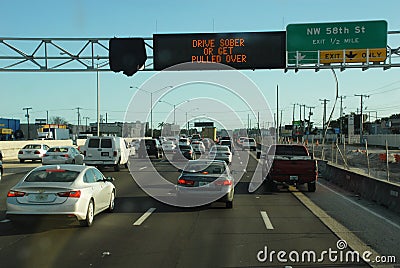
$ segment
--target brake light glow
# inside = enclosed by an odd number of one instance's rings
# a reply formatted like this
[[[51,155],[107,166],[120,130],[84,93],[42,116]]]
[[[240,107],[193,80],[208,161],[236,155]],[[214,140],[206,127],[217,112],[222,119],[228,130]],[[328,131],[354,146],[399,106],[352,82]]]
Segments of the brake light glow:
[[[178,184],[183,185],[194,185],[194,181],[190,180],[180,179],[178,180]]]
[[[81,191],[79,190],[77,190],[75,191],[61,192],[57,193],[58,196],[63,197],[79,198],[81,195]]]
[[[24,192],[22,192],[10,190],[7,195],[7,197],[21,197],[25,196],[26,193]]]
[[[219,186],[227,186],[232,185],[232,181],[230,180],[219,180],[215,181],[215,184]]]

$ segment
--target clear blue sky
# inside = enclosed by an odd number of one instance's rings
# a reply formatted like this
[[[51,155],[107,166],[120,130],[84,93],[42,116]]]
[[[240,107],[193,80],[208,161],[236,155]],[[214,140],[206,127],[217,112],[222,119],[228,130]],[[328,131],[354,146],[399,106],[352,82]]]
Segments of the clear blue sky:
[[[379,2],[370,0],[360,1],[291,0],[245,1],[212,1],[208,0],[196,1],[140,1],[48,0],[25,1],[16,0],[1,2],[0,37],[79,37],[83,38],[98,37],[150,37],[155,33],[241,32],[254,31],[285,31],[287,24],[384,20],[388,21],[388,30],[400,30],[399,1],[386,0]],[[77,107],[81,107],[81,117],[90,117],[89,122],[95,122],[96,114],[96,74],[91,72],[85,73],[22,73],[0,72],[0,117],[21,119],[22,124],[26,122],[24,107],[30,107],[31,120],[45,117],[48,110],[50,116],[61,116],[71,123],[77,124]],[[335,95],[335,81],[330,70],[315,72],[311,70],[290,71],[286,73],[282,70],[258,70],[242,72],[258,86],[269,103],[273,114],[276,110],[276,86],[279,85],[280,108],[283,112],[283,124],[291,123],[293,103],[298,103],[310,106],[315,106],[313,120],[317,125],[321,125],[323,106],[318,99],[329,99],[327,112],[331,111]],[[343,103],[346,113],[355,112],[360,106],[360,98],[354,94],[368,94],[372,95],[364,103],[368,110],[377,111],[378,117],[387,116],[394,113],[400,113],[400,67],[384,71],[380,69],[337,71],[339,82],[340,95],[347,96]],[[129,86],[140,86],[157,72],[140,72],[131,77],[127,77],[121,73],[100,72],[101,101],[101,114],[107,113],[109,121],[122,121],[132,96],[136,91]],[[228,123],[232,118],[229,112],[221,109],[218,116],[212,114],[214,108],[228,99],[225,93],[211,94],[216,102],[211,105],[200,103],[184,106],[176,110],[178,123],[183,123],[185,113],[189,111],[189,116],[201,116],[205,114]],[[164,103],[158,103],[154,111],[154,124],[162,121],[171,122],[172,118],[171,106]],[[174,92],[162,99],[175,104],[187,99],[200,97],[193,93],[202,88],[197,88],[190,92]],[[388,44],[394,48],[400,46],[400,34],[388,36]],[[0,48],[0,56],[6,56],[8,52]],[[268,122],[268,118],[261,115],[261,123]],[[247,113],[240,115],[242,121],[246,121]],[[335,111],[335,119],[339,114],[338,107]],[[296,120],[300,116],[296,107]],[[238,102],[237,109],[244,109]],[[143,101],[149,104],[150,100],[147,94],[148,99]]]

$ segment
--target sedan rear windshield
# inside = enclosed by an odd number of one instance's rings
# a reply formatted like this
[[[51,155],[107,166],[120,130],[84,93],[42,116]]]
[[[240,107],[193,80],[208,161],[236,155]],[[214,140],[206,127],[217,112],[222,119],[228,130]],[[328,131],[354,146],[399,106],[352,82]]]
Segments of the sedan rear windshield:
[[[64,153],[68,152],[68,148],[62,148],[64,147],[58,148],[59,147],[55,147],[51,148],[47,151],[50,152],[60,152]]]
[[[227,152],[229,151],[229,147],[224,147],[226,146],[222,147],[222,146],[220,147],[214,147],[210,150],[212,151],[223,152]]]
[[[208,164],[200,163],[191,163],[186,166],[183,172],[186,173],[195,173],[214,174],[223,174],[225,171],[225,167],[223,164],[215,163],[207,165]]]
[[[29,144],[31,145],[27,145],[22,149],[41,149],[41,145],[35,145]]]
[[[35,171],[29,174],[27,178],[23,181],[28,182],[72,182],[77,178],[80,173],[81,172],[76,171],[66,170],[54,169],[56,170],[51,170],[45,169],[47,170],[41,170]]]

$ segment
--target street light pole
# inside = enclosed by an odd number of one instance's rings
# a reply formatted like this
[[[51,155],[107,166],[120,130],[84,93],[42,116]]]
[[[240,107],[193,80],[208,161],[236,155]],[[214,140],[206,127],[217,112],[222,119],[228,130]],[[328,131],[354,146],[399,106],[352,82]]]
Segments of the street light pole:
[[[153,93],[156,93],[166,88],[173,88],[173,86],[166,86],[155,91],[154,92],[143,89],[136,86],[130,86],[130,88],[135,88],[139,90],[147,93],[150,94],[150,121],[151,137],[153,137]]]
[[[99,65],[97,62],[96,72],[97,86],[97,136],[100,136],[100,96],[99,79],[99,73],[98,69]]]

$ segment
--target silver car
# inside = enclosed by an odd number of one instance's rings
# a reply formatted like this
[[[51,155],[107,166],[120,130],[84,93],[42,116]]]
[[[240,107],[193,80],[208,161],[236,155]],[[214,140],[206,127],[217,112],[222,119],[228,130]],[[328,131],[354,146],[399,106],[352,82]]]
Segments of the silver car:
[[[223,202],[226,204],[226,208],[232,208],[233,206],[234,190],[235,184],[229,168],[226,162],[218,160],[190,160],[182,171],[182,172],[178,179],[177,186],[177,197],[178,205],[183,206],[190,206],[201,203],[205,204],[215,202]]]
[[[222,160],[226,162],[227,164],[231,164],[232,160],[232,153],[227,145],[213,145],[215,146],[211,147],[208,157],[209,159]]]
[[[107,178],[95,167],[79,165],[50,165],[37,167],[24,176],[16,185],[9,190],[6,203],[7,207],[6,216],[12,220],[17,221],[23,217],[30,216],[46,216],[53,215],[78,219],[81,226],[91,226],[95,215],[105,210],[113,212],[116,193],[115,185],[112,182],[114,178]]]
[[[56,147],[52,147],[48,149],[46,153],[43,157],[42,160],[42,164],[44,165],[55,164],[83,164],[83,156],[75,147],[71,146],[58,146]]]

